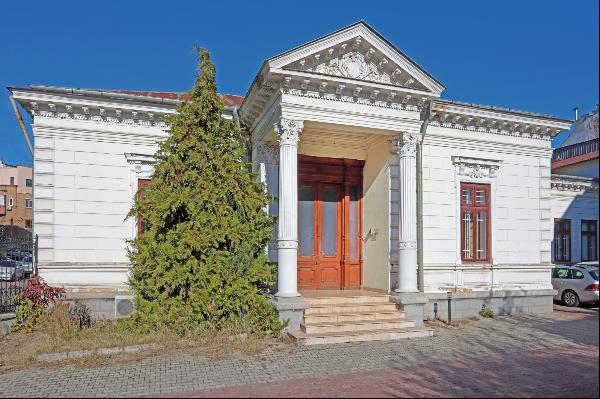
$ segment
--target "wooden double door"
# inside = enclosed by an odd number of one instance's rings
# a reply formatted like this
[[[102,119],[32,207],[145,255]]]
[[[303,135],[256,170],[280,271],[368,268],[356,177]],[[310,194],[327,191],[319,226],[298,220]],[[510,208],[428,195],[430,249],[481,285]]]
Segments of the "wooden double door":
[[[362,273],[361,222],[362,174],[363,161],[343,159],[301,156],[299,167],[298,206],[299,215],[298,284],[300,289],[355,289],[361,286]]]

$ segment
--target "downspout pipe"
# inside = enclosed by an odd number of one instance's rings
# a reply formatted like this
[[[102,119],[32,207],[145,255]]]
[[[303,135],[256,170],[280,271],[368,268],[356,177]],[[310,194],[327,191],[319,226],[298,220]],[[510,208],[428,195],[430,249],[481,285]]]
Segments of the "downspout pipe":
[[[28,133],[26,129],[21,115],[15,100],[14,100],[13,96],[9,96],[9,101],[10,101],[16,117],[20,127],[22,133],[26,141],[31,154],[33,155],[34,150]]]
[[[417,177],[417,264],[418,268],[417,273],[417,284],[420,292],[424,292],[424,273],[423,250],[423,166],[423,145],[428,125],[431,119],[433,103],[433,101],[429,100],[426,106],[424,118],[420,129],[421,139],[417,145],[417,157],[416,161]]]

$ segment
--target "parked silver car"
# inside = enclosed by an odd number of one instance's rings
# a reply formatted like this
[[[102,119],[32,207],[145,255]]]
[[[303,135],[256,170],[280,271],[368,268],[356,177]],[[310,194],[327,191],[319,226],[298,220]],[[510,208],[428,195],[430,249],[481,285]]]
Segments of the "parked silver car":
[[[30,255],[29,257],[25,257],[20,260],[17,260],[17,267],[24,271],[25,278],[29,278],[33,273],[33,259]]]
[[[26,278],[30,277],[33,273],[33,257],[31,251],[21,250],[23,251],[10,251],[7,255],[7,259],[11,259],[15,261],[18,268],[22,269],[24,273]]]
[[[552,278],[552,283],[553,287],[557,292],[554,299],[562,301],[566,306],[573,307],[579,306],[582,303],[599,303],[599,275],[598,268],[591,265],[579,264],[567,266],[557,266],[553,269]]]
[[[24,270],[20,268],[16,261],[8,259],[0,260],[0,280],[9,281],[15,281],[23,279],[25,274]]]

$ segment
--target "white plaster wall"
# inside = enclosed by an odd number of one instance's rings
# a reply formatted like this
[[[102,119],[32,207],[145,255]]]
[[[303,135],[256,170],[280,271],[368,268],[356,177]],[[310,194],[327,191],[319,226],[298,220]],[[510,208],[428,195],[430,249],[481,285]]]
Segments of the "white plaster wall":
[[[571,261],[574,263],[581,261],[581,220],[595,220],[597,223],[597,239],[600,238],[598,232],[599,209],[598,204],[599,198],[598,191],[590,190],[569,191],[565,190],[552,189],[552,219],[556,218],[571,219],[571,249],[572,253]],[[552,260],[554,260],[553,245],[552,246]]]
[[[551,233],[549,194],[550,184],[550,145],[546,141],[464,131],[432,126],[428,131],[423,148],[423,208],[425,287],[428,292],[455,286],[482,289],[494,286],[534,286],[546,289],[550,284],[549,261],[550,256],[548,246]],[[461,265],[460,250],[459,200],[457,191],[456,174],[452,160],[453,156],[478,158],[501,161],[496,178],[491,180],[492,190],[491,216],[492,222],[491,240],[492,262],[486,265]],[[468,182],[478,180],[462,177],[457,180]]]
[[[576,164],[555,169],[553,172],[557,174],[566,175],[595,178],[599,178],[599,159],[597,156],[596,158],[583,162]]]
[[[389,163],[390,155],[390,144],[384,136],[377,144],[368,149],[365,165],[363,171],[364,178],[363,185],[363,212],[362,216],[363,236],[363,287],[381,290],[388,290],[390,286],[390,261],[388,255],[390,251],[390,230],[389,225],[390,167]],[[369,231],[378,233],[369,235]]]
[[[125,240],[132,238],[134,230],[134,220],[124,220],[131,207],[135,189],[132,185],[131,170],[124,153],[154,154],[157,148],[157,139],[165,135],[161,128],[148,126],[126,126],[115,124],[36,117],[33,129],[35,140],[34,173],[34,232],[39,235],[38,262],[41,276],[51,284],[86,285],[121,284],[125,282],[128,265]]]

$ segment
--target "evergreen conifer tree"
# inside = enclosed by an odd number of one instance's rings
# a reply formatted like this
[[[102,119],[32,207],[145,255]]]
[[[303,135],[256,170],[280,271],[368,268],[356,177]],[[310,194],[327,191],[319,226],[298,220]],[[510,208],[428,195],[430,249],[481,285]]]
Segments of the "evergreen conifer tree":
[[[208,51],[198,48],[198,74],[189,99],[178,107],[178,113],[169,117],[170,135],[161,145],[156,155],[158,160],[152,180],[137,197],[130,215],[141,217],[144,231],[130,243],[129,255],[132,265],[130,284],[135,294],[137,311],[136,319],[148,326],[165,325],[179,332],[201,325],[222,328],[241,321],[255,332],[279,333],[280,326],[275,309],[265,296],[261,294],[261,286],[273,284],[274,275],[272,266],[268,264],[264,250],[272,229],[272,220],[263,210],[269,200],[263,185],[259,182],[244,161],[246,140],[243,133],[233,122],[222,117],[224,109],[222,101],[217,94],[215,70]]]

